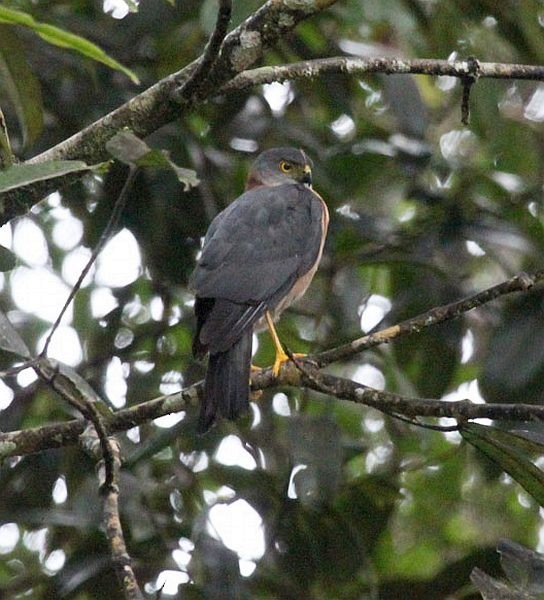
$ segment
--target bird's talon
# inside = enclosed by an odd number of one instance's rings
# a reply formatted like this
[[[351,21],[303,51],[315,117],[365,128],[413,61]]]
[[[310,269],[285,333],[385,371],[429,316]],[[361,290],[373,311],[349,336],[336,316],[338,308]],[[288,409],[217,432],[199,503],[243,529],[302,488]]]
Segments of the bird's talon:
[[[279,375],[282,365],[290,360],[289,356],[283,351],[281,353],[277,353],[272,370],[275,377]],[[301,353],[292,353],[293,358],[303,358],[308,355]]]
[[[289,357],[286,353],[282,351],[283,352],[277,352],[276,355],[272,371],[275,377],[278,377],[282,364],[289,361]]]

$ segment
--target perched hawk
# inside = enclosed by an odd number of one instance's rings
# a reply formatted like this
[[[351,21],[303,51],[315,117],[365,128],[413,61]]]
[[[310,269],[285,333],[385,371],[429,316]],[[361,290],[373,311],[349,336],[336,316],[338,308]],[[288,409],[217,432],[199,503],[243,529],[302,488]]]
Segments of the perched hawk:
[[[272,324],[285,308],[304,294],[314,275],[322,254],[329,218],[327,207],[322,199],[312,188],[312,163],[303,151],[295,148],[275,148],[259,154],[250,171],[245,191],[212,221],[205,238],[201,256],[190,280],[190,285],[196,296],[195,308],[197,327],[193,343],[193,353],[198,357],[210,353],[200,414],[200,429],[206,431],[218,416],[234,420],[248,409],[253,329],[260,322],[267,322],[276,346],[275,375],[287,358]]]

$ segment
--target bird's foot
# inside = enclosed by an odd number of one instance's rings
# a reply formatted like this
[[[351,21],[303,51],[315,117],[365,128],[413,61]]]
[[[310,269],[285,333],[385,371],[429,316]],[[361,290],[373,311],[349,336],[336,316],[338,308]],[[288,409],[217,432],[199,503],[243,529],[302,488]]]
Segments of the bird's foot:
[[[290,358],[282,348],[281,352],[276,352],[276,356],[272,370],[275,377],[278,376],[282,365],[290,360]],[[293,358],[303,358],[308,355],[301,353],[292,353]]]

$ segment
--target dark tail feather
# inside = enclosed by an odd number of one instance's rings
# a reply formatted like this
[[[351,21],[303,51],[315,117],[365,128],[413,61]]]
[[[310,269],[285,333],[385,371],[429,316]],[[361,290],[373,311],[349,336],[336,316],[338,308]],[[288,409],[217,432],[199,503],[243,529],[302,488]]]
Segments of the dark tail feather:
[[[236,343],[226,351],[210,355],[205,381],[204,390],[199,419],[199,431],[206,432],[218,416],[233,420],[244,413],[249,409],[249,385],[252,343],[252,327],[244,332]]]

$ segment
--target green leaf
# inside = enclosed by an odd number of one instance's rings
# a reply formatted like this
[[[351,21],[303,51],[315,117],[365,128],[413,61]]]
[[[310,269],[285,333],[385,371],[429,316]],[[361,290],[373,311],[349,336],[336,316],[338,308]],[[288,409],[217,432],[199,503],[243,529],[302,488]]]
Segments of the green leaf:
[[[461,426],[460,433],[466,441],[480,450],[514,479],[542,506],[544,506],[544,473],[533,464],[523,449],[526,440],[520,442],[520,437],[493,427],[489,427],[470,422]]]
[[[10,250],[1,245],[0,246],[0,272],[4,272],[12,270],[16,264],[16,257],[14,253]]]
[[[510,431],[499,430],[499,437],[504,438],[505,443],[511,445],[526,454],[541,456],[544,456],[544,443],[538,441],[540,438],[539,433],[535,432],[518,430]]]
[[[31,358],[30,352],[27,346],[4,313],[0,309],[0,349],[11,352],[25,358]]]
[[[137,13],[139,9],[139,0],[124,0],[124,1],[128,8],[130,13]]]
[[[25,146],[32,144],[40,134],[43,126],[43,112],[41,88],[38,80],[30,68],[25,56],[25,48],[12,29],[4,25],[0,25],[0,81],[15,110],[23,136],[23,142]]]
[[[0,169],[4,169],[12,165],[14,161],[14,156],[11,147],[5,119],[2,111],[0,107]]]
[[[104,52],[101,48],[86,39],[49,24],[36,21],[32,16],[24,12],[0,6],[0,22],[16,25],[20,25],[31,29],[47,42],[60,47],[72,49],[87,57],[104,64],[127,75],[134,83],[138,84],[139,80],[135,73],[115,60]]]
[[[200,182],[197,177],[195,171],[189,169],[181,168],[171,161],[166,151],[151,148],[143,141],[131,132],[127,130],[123,130],[111,138],[106,144],[106,148],[111,155],[118,160],[127,164],[143,167],[151,167],[161,169],[166,169],[174,171],[178,179],[184,186],[185,192],[192,187],[197,186]]]
[[[47,161],[49,162],[30,164],[16,164],[0,172],[0,193],[26,186],[35,182],[61,177],[70,173],[82,171],[91,170],[92,168],[82,161]]]

